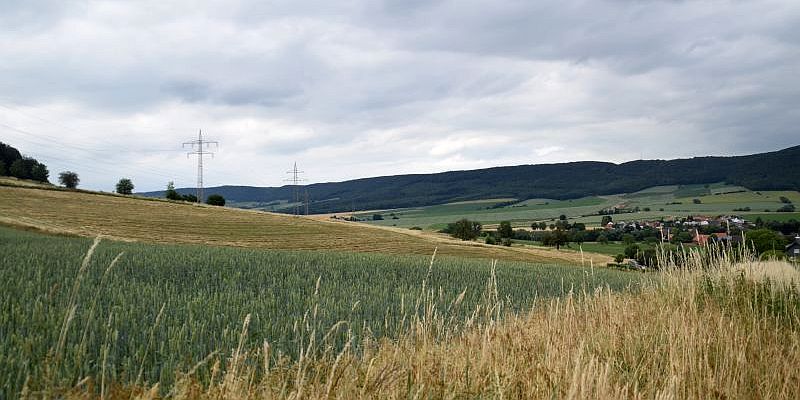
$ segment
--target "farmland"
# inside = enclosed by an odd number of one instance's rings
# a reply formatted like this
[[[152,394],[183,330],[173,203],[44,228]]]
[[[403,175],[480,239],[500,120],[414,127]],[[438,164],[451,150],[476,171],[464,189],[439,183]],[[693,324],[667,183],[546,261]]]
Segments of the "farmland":
[[[186,371],[211,354],[226,360],[238,346],[250,349],[269,343],[275,362],[295,360],[311,335],[321,344],[327,331],[341,321],[347,322],[325,340],[338,349],[350,340],[355,346],[366,338],[394,337],[408,331],[413,316],[436,309],[437,316],[462,322],[487,300],[487,283],[491,283],[491,262],[441,256],[430,265],[431,257],[327,252],[261,250],[192,245],[165,245],[108,241],[101,241],[85,270],[81,270],[81,258],[93,242],[89,238],[53,236],[0,227],[0,277],[3,283],[0,299],[0,367],[2,374],[0,397],[11,397],[21,391],[27,379],[30,391],[72,385],[84,377],[93,377],[96,385],[104,379],[117,384],[160,384],[168,388],[176,378],[175,372]],[[642,275],[606,269],[502,262],[496,268],[496,289],[509,311],[523,312],[539,300],[607,286],[615,290],[637,289]],[[205,365],[197,371],[204,381],[211,379],[211,366]],[[240,338],[241,325],[250,314],[248,336]],[[111,267],[113,259],[122,252],[119,261]]]
[[[534,249],[506,249],[461,242],[438,236],[424,235],[405,229],[384,228],[327,219],[316,219],[152,199],[143,199],[123,196],[0,185],[0,224],[36,229],[48,232],[90,236],[101,234],[120,240],[168,243],[203,244],[251,248],[366,252],[373,253],[430,255],[436,247],[440,255],[515,261],[575,263],[580,261],[574,254]],[[594,260],[599,263],[606,262],[602,255]]]
[[[331,221],[326,217],[306,218],[95,193],[0,186],[0,220],[11,227],[0,227],[0,388],[0,397],[216,398],[438,398],[450,394],[465,398],[502,396],[524,398],[565,397],[732,397],[795,398],[797,393],[798,331],[797,268],[786,263],[754,264],[747,274],[732,260],[751,261],[749,254],[705,258],[702,252],[685,252],[678,271],[665,264],[666,272],[640,273],[600,267],[600,261],[620,252],[622,243],[583,243],[595,261],[579,267],[577,247],[556,252],[519,244],[511,248],[466,245],[425,232]],[[624,201],[645,203],[680,193],[703,197],[700,188],[657,188],[645,193],[570,201],[529,200],[526,205],[547,213]],[[439,212],[465,213],[477,206],[493,214],[499,198],[488,202],[464,202],[440,207]],[[107,235],[93,247],[92,235]],[[740,192],[707,196],[746,196]],[[664,367],[679,372],[664,375]]]
[[[633,193],[604,196],[596,196],[570,200],[535,199],[518,202],[494,199],[464,203],[455,203],[426,207],[381,211],[384,220],[371,221],[372,213],[356,214],[370,224],[389,226],[408,227],[416,226],[426,229],[436,230],[460,218],[476,220],[490,227],[504,220],[510,221],[517,227],[528,227],[533,221],[553,221],[563,214],[572,221],[585,223],[589,226],[598,226],[602,217],[596,213],[600,210],[616,207],[632,210],[638,207],[640,211],[614,215],[614,221],[641,220],[695,214],[717,215],[722,214],[738,214],[750,219],[765,215],[765,210],[774,212],[783,205],[779,197],[785,197],[796,204],[800,204],[800,193],[792,191],[751,191],[741,187],[718,183],[706,185],[680,185],[654,187]],[[771,217],[800,219],[800,213],[766,214]]]

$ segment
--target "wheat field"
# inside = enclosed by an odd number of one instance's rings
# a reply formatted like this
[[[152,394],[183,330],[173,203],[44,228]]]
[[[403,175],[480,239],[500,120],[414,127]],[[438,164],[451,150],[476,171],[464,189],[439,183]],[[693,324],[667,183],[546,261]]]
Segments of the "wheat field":
[[[606,287],[574,287],[562,297],[535,299],[527,309],[513,310],[501,290],[495,267],[489,272],[478,302],[467,307],[472,310],[456,318],[448,311],[464,304],[463,294],[441,303],[441,291],[424,279],[403,328],[395,337],[356,336],[347,319],[324,327],[320,322],[319,289],[308,295],[308,310],[293,332],[297,355],[288,357],[276,352],[275,343],[267,339],[255,344],[247,340],[256,328],[254,314],[242,315],[238,328],[226,332],[233,347],[211,352],[203,359],[174,373],[175,384],[140,378],[142,369],[122,383],[111,378],[105,367],[109,344],[101,345],[100,374],[72,374],[69,380],[47,380],[48,372],[64,367],[68,360],[65,349],[82,349],[80,340],[66,340],[72,313],[64,314],[60,336],[54,333],[43,382],[25,380],[19,397],[178,399],[348,399],[569,398],[621,399],[750,398],[797,399],[800,393],[800,284],[784,273],[794,266],[745,260],[745,269],[777,269],[760,275],[742,272],[742,256],[705,256],[693,252],[678,260],[665,260],[664,272],[649,275],[638,291],[613,291]],[[165,316],[163,305],[150,326],[143,326],[144,356],[163,354],[163,346],[152,335]],[[780,285],[766,277],[781,276]]]
[[[610,269],[596,269],[562,265],[499,262],[493,267],[489,260],[344,252],[285,251],[189,245],[167,245],[110,241],[47,235],[0,227],[0,372],[0,398],[13,397],[25,388],[39,394],[88,379],[113,382],[113,386],[159,384],[168,391],[183,372],[211,354],[227,359],[240,341],[239,325],[248,316],[249,334],[243,336],[242,346],[259,348],[263,340],[269,341],[275,361],[297,360],[309,352],[299,346],[308,339],[338,348],[362,349],[364,340],[402,337],[423,309],[438,309],[437,318],[445,316],[452,331],[483,302],[485,281],[493,277],[509,311],[526,310],[539,300],[567,295],[574,287],[610,287],[618,291],[635,289],[643,274]],[[196,373],[210,382],[210,366],[199,366]],[[422,286],[436,291],[424,297]]]

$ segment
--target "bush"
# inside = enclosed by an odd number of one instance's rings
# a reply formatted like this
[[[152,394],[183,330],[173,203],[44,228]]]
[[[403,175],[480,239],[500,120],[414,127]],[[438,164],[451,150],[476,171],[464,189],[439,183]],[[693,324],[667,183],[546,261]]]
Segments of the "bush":
[[[165,198],[171,200],[191,202],[198,202],[197,196],[192,194],[181,195],[180,193],[176,191],[174,187],[174,183],[171,181],[169,181],[165,193]],[[224,204],[224,197],[223,199],[223,206]]]
[[[383,214],[375,214],[372,216],[372,220],[375,221],[383,220],[385,218],[381,215]]]
[[[73,189],[78,186],[80,180],[77,173],[70,171],[64,171],[59,174],[59,183],[68,188]]]
[[[491,245],[492,245],[496,244],[496,240],[494,235],[488,235],[487,237],[486,235],[485,243]]]
[[[625,258],[625,255],[621,254],[619,254],[615,256],[614,259],[617,264],[619,264],[623,262]]]
[[[793,212],[795,211],[795,207],[793,204],[789,203],[790,204],[785,204],[785,205],[781,207],[776,210],[778,212]]]
[[[219,206],[224,206],[226,203],[226,201],[222,195],[216,194],[211,194],[213,195],[208,196],[206,203],[210,205]]]
[[[419,230],[419,231],[423,230],[422,228],[417,226],[414,226],[409,228],[411,230]]]
[[[640,247],[636,244],[632,244],[632,245],[627,246],[624,251],[624,256],[625,254],[626,258],[632,259],[636,259],[640,251]]]
[[[695,204],[700,204],[702,203],[701,199],[695,198],[691,201]]]
[[[128,195],[132,194],[134,187],[132,181],[128,178],[121,178],[116,185],[116,192],[119,194]]]
[[[778,260],[784,260],[787,258],[785,253],[783,251],[779,250],[769,250],[760,254],[759,258],[761,261]]]

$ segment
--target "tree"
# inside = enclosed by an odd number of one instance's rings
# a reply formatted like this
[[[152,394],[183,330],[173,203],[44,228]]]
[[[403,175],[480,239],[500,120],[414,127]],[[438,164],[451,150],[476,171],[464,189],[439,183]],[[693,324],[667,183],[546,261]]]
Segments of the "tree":
[[[621,254],[617,254],[614,258],[614,259],[617,264],[621,264],[624,260],[625,259],[625,255]]]
[[[548,233],[542,240],[543,245],[548,246],[555,246],[557,250],[562,246],[569,242],[569,238],[567,234],[563,230],[559,229],[555,229]]]
[[[511,238],[513,235],[513,229],[511,225],[510,221],[502,221],[499,226],[498,230],[497,231],[500,238]]]
[[[180,200],[193,203],[197,203],[198,201],[198,199],[196,195],[191,194],[188,194],[184,195],[180,195],[179,200]]]
[[[176,191],[174,186],[174,182],[170,181],[169,180],[165,193],[165,197],[170,200],[182,200],[181,195]]]
[[[682,243],[691,243],[693,240],[693,236],[690,232],[686,231],[678,231],[673,234],[671,241],[671,243],[675,244]]]
[[[587,240],[586,239],[587,234],[585,230],[574,230],[570,233],[572,233],[572,241],[580,245]]]
[[[598,235],[597,240],[598,243],[605,245],[607,245],[609,241],[608,237],[605,233],[601,233],[603,234]]]
[[[470,240],[477,238],[480,234],[482,229],[482,225],[476,221],[471,221],[467,219],[461,219],[447,228],[450,230],[453,237],[458,238],[465,241]]]
[[[622,241],[624,245],[628,246],[635,243],[635,237],[631,234],[624,234],[622,237]]]
[[[80,180],[77,173],[70,171],[64,171],[59,174],[59,182],[64,186],[68,188],[73,189],[78,186]]]
[[[784,236],[777,232],[766,228],[764,229],[757,229],[749,231],[745,234],[746,243],[753,246],[759,255],[770,250],[782,250],[787,243],[787,241]]]
[[[21,153],[15,148],[9,145],[0,142],[0,161],[3,161],[7,168],[16,160],[22,158]]]
[[[132,182],[129,178],[121,178],[116,185],[116,192],[120,194],[127,195],[132,194],[134,188],[134,184]]]
[[[604,215],[601,220],[601,227],[604,227],[609,223],[613,221],[612,217],[609,215]]]
[[[213,194],[209,196],[208,197],[206,203],[210,205],[219,206],[224,206],[226,202],[223,196],[218,194]]]
[[[542,221],[543,222],[539,222],[538,226],[540,230],[546,230],[547,228],[547,223]]]
[[[31,179],[43,182],[48,182],[49,172],[45,166],[33,158],[24,156],[16,149],[10,146],[0,142],[0,164],[2,164],[2,168],[0,168],[0,175],[8,175],[16,177],[20,179]]]
[[[32,179],[44,183],[49,182],[48,177],[49,179],[49,171],[45,165],[37,162],[35,162],[30,174]]]
[[[640,247],[636,244],[632,244],[632,245],[627,246],[624,251],[624,254],[627,258],[632,259],[636,259],[640,251]]]
[[[9,175],[21,179],[28,179],[28,171],[26,171],[24,163],[22,159],[16,159],[11,165],[9,169]]]
[[[782,203],[787,204],[791,203],[791,200],[784,196],[780,196],[779,199]]]
[[[562,213],[559,217],[560,222],[561,221],[565,221],[567,220],[567,216],[563,214]]]

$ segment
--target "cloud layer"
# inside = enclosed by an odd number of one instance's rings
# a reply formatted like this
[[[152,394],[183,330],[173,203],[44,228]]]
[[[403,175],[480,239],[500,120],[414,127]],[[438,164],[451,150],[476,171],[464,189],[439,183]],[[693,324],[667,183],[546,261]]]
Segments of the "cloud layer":
[[[515,164],[591,160],[622,161],[640,158],[669,158],[713,154],[744,154],[799,145],[797,127],[800,120],[800,4],[794,1],[358,1],[240,1],[184,2],[54,1],[39,0],[0,3],[0,139],[49,164],[53,173],[66,169],[78,170],[86,187],[110,191],[121,176],[132,177],[139,190],[160,189],[171,179],[179,186],[194,186],[195,163],[182,152],[180,143],[192,139],[200,128],[221,145],[206,163],[206,184],[281,185],[292,162],[297,161],[313,183],[387,174],[431,172]]]

